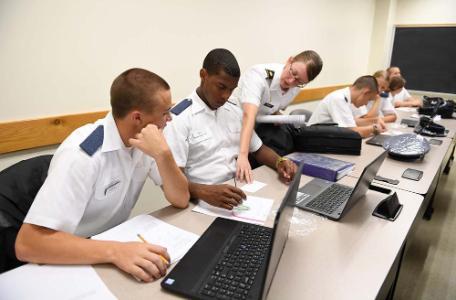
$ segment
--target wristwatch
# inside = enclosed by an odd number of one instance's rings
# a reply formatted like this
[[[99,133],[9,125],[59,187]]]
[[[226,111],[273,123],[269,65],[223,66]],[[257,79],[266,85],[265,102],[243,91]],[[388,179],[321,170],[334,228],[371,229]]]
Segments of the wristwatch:
[[[285,157],[278,157],[276,161],[276,169],[278,168],[279,164],[285,161],[288,161],[289,159]]]
[[[380,133],[378,128],[377,124],[373,124],[373,133],[374,135],[378,135]]]

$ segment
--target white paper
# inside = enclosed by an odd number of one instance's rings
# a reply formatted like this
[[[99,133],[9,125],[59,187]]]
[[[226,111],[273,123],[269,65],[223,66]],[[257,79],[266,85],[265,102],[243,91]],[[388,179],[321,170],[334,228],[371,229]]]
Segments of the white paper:
[[[416,112],[417,110],[417,108],[415,107],[396,107],[398,108],[394,108],[397,110],[407,112]]]
[[[249,192],[254,193],[262,188],[268,184],[258,181],[254,180],[251,184],[246,184],[241,187],[241,189],[247,192]]]
[[[3,300],[11,300],[42,299],[51,300],[56,299],[60,300],[99,299],[116,299],[116,297],[111,293],[91,266],[74,266],[44,265],[28,264],[0,275],[0,298]]]
[[[261,123],[268,123],[287,124],[305,124],[306,119],[306,115],[261,115],[256,117],[256,122]]]
[[[140,234],[148,243],[166,247],[171,259],[171,263],[174,263],[184,256],[187,251],[192,247],[194,243],[198,240],[199,236],[193,233],[186,231],[162,221],[149,215],[139,215],[107,231],[92,237],[92,239],[101,240],[111,240],[125,242],[134,241],[141,242],[137,235]]]
[[[247,199],[242,202],[242,205],[248,207],[248,210],[236,210],[238,209],[229,210],[212,206],[201,200],[199,201],[198,205],[195,206],[192,211],[212,216],[220,217],[256,224],[262,224],[266,221],[271,209],[273,204],[273,200],[268,198],[264,198],[252,196],[247,196]]]

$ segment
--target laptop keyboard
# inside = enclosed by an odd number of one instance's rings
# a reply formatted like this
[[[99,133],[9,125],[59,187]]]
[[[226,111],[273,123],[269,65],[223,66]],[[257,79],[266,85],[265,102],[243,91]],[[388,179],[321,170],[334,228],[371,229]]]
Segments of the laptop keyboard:
[[[348,199],[353,189],[349,187],[337,184],[333,184],[321,193],[311,201],[304,206],[327,214],[331,214],[343,203]]]
[[[218,299],[246,299],[252,286],[258,272],[265,260],[270,246],[272,229],[256,225],[248,224],[243,224],[240,231],[232,242],[228,249],[219,259],[214,268],[202,286],[200,293],[203,295]]]

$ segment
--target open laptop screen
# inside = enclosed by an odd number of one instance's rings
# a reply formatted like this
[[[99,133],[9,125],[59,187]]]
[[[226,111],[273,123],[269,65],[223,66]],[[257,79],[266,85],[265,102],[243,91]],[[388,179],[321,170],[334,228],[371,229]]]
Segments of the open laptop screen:
[[[293,216],[294,206],[301,177],[303,165],[301,162],[295,175],[279,208],[275,218],[273,234],[272,235],[272,249],[270,253],[267,266],[268,266],[262,293],[262,299],[266,299],[272,280],[274,276],[283,251],[287,239],[292,216]]]
[[[365,195],[372,181],[376,175],[388,152],[384,151],[381,155],[378,156],[375,160],[365,167],[355,187],[354,188],[351,196],[344,211],[348,211],[361,197]]]

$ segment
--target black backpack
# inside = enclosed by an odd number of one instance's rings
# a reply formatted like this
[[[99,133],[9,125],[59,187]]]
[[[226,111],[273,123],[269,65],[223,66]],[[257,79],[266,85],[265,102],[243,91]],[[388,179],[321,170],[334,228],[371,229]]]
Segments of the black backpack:
[[[418,109],[418,113],[422,115],[427,115],[432,117],[439,114],[442,118],[446,119],[453,118],[453,114],[455,105],[454,101],[450,100],[445,100],[440,97],[431,97],[423,96],[423,106]]]

